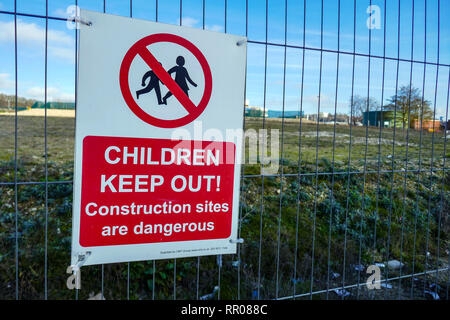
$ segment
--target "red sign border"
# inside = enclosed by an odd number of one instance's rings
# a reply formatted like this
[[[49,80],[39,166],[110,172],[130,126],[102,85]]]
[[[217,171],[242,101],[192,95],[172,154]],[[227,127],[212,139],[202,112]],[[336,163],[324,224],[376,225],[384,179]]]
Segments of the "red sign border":
[[[205,109],[210,99],[212,91],[212,74],[208,62],[202,53],[194,44],[182,37],[173,34],[159,33],[144,37],[135,43],[127,52],[124,57],[121,65],[119,78],[121,91],[125,101],[134,114],[147,123],[154,126],[162,128],[174,128],[183,126],[195,120]],[[160,119],[150,115],[141,109],[134,99],[129,87],[128,78],[130,66],[135,57],[139,54],[139,50],[149,45],[158,42],[172,42],[184,47],[192,53],[198,60],[202,68],[205,79],[205,89],[201,100],[197,107],[196,113],[190,113],[182,118],[170,120]]]

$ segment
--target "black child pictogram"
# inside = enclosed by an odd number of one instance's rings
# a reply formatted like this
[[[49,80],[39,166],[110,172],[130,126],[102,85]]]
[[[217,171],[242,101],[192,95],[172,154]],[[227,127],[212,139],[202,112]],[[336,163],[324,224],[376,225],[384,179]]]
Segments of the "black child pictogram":
[[[150,80],[147,86],[147,87],[144,88],[140,90],[136,91],[136,98],[139,99],[140,94],[144,94],[149,92],[153,89],[155,91],[159,105],[163,104],[163,103],[161,99],[161,92],[159,84],[160,82],[164,85],[156,75],[153,71],[150,70],[144,74],[141,85],[144,87],[147,79],[150,78]]]
[[[187,70],[184,66],[185,62],[185,60],[183,56],[178,56],[176,60],[176,62],[177,66],[175,66],[168,70],[168,73],[171,74],[175,72],[175,81],[178,85],[184,92],[189,97],[188,92],[189,88],[187,84],[186,80],[192,85],[197,88],[197,85],[190,77]],[[167,100],[171,95],[172,97],[172,93],[170,91],[163,97],[162,102],[163,104],[167,104]]]

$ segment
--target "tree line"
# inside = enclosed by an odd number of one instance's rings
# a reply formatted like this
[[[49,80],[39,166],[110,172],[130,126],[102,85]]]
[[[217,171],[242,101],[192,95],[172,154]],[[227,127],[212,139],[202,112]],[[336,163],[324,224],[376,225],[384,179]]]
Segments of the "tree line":
[[[2,93],[0,93],[0,108],[3,109],[9,109],[14,110],[15,106],[15,95],[9,95]],[[29,99],[21,97],[17,97],[17,106],[20,107],[31,107],[37,100],[33,99]]]
[[[357,95],[352,96],[350,99],[350,113],[353,124],[363,121],[363,113],[369,111],[382,111],[386,112],[386,117],[400,123],[402,128],[407,128],[409,122],[410,124],[414,121],[431,120],[433,119],[433,112],[430,101],[426,100],[422,95],[420,90],[409,85],[404,85],[392,96],[387,101],[388,103],[381,108],[379,103],[374,97],[364,97]]]

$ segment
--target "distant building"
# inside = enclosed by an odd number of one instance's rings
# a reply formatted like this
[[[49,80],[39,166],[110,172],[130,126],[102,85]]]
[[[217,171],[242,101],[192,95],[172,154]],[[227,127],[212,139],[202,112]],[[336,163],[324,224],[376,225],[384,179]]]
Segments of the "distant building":
[[[326,112],[319,112],[319,114],[316,113],[310,114],[306,116],[307,120],[316,121],[319,119],[318,121],[321,122],[325,122],[330,120],[330,113]]]
[[[289,118],[298,119],[304,116],[304,111],[295,111],[287,110],[283,111],[275,110],[268,110],[268,117],[271,118]]]
[[[264,108],[256,106],[250,106],[246,105],[245,108],[245,116],[248,117],[268,117],[268,109],[264,110]]]
[[[397,113],[397,121],[394,121],[394,111],[370,111],[368,112],[363,112],[363,125],[379,127],[379,126],[391,128],[395,126],[398,128],[403,128],[403,119]],[[425,118],[422,122],[419,120],[415,120],[411,119],[409,127],[416,130],[421,130],[434,131],[441,131],[443,126],[440,120],[425,120]],[[408,121],[405,122],[404,128],[408,128]]]
[[[363,112],[363,120],[362,124],[365,126],[386,127],[393,127],[393,122],[392,116],[390,111],[369,111],[367,112]]]
[[[412,122],[412,127],[417,130],[422,130],[420,129],[426,130],[432,132],[432,131],[439,132],[441,131],[443,126],[441,126],[441,121],[439,120],[423,120],[422,122],[420,121],[415,120],[413,121]]]
[[[75,103],[73,102],[47,102],[46,107],[47,105],[47,109],[75,109]],[[43,109],[45,108],[45,104],[42,102],[35,102],[31,107],[32,109],[37,108]]]
[[[450,130],[450,120],[447,120],[447,122],[442,122],[443,124],[443,130],[448,131],[446,130]]]
[[[336,114],[336,115],[335,119],[336,123],[346,124],[349,123],[350,117],[348,115],[344,114]],[[332,117],[334,118],[333,114]]]

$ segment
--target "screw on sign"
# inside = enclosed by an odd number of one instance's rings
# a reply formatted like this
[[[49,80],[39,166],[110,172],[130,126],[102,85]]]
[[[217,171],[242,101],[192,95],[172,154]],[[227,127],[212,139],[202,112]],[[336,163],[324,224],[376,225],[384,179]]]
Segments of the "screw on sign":
[[[212,76],[210,68],[206,59],[203,54],[194,44],[182,37],[176,35],[164,33],[158,33],[142,38],[133,45],[124,56],[120,70],[120,87],[125,101],[134,114],[147,123],[154,126],[164,128],[174,128],[183,126],[195,120],[205,109],[210,99],[212,90]],[[146,112],[138,105],[130,88],[128,79],[131,63],[139,55],[151,69],[151,73],[145,74],[141,82],[144,86],[146,78],[150,77],[150,82],[148,87],[136,92],[136,99],[138,99],[140,94],[146,93],[153,89],[157,96],[159,104],[166,104],[167,99],[172,95],[177,99],[186,110],[188,114],[180,118],[168,120],[155,117],[150,115]],[[198,105],[194,104],[187,94],[187,87],[181,83],[187,80],[194,86],[198,86],[190,79],[186,70],[183,66],[184,62],[184,58],[180,55],[177,59],[177,66],[166,71],[153,55],[146,47],[159,42],[166,42],[175,44],[183,47],[193,54],[200,64],[205,78],[205,85],[202,97]],[[159,80],[163,83],[169,91],[162,99],[159,87]],[[174,72],[177,74],[175,80],[169,75]],[[183,78],[180,82],[177,78]]]

